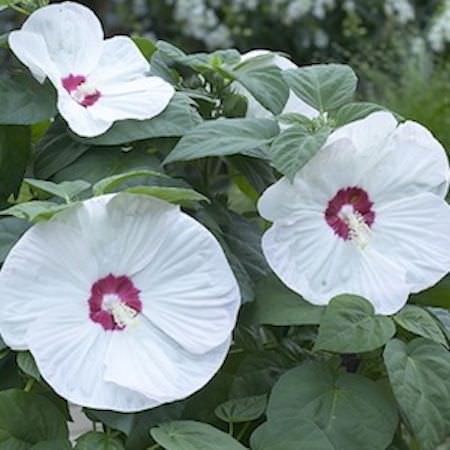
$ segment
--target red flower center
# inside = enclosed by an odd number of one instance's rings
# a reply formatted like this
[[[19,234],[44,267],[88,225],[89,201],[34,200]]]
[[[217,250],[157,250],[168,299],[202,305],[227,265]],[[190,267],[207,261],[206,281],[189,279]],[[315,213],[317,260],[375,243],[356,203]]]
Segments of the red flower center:
[[[81,105],[85,107],[88,107],[93,105],[100,99],[101,95],[100,91],[99,91],[88,83],[86,77],[82,75],[75,75],[71,74],[66,77],[62,79],[63,86],[70,95]]]
[[[134,285],[130,278],[126,276],[116,276],[109,274],[108,276],[98,280],[91,286],[91,295],[88,301],[90,312],[90,319],[94,322],[98,323],[106,330],[123,330],[129,325],[142,310],[142,303],[139,297],[140,292]]]
[[[346,240],[352,239],[357,230],[354,230],[354,223],[370,228],[373,224],[375,219],[375,213],[372,209],[373,205],[366,191],[358,187],[348,187],[339,190],[329,202],[325,214],[325,219],[328,224],[334,231],[337,235]]]

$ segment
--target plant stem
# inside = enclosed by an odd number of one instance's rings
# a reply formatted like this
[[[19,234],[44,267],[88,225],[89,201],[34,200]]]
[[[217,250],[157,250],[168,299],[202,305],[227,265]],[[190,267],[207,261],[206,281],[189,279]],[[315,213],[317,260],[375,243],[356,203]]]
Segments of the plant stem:
[[[228,431],[231,436],[234,436],[234,426],[233,422],[229,422],[229,431]]]
[[[29,16],[30,14],[31,13],[27,10],[19,6],[18,6],[11,2],[9,2],[8,1],[7,6],[16,11],[22,14]]]
[[[31,378],[27,381],[27,382],[24,388],[25,393],[26,392],[30,392],[35,382],[35,380]]]
[[[239,441],[243,440],[242,439],[245,435],[249,428],[251,424],[251,422],[246,422],[241,429],[238,435],[237,436],[237,440]]]
[[[147,449],[148,450],[156,450],[161,448],[159,444],[156,444],[152,446]]]

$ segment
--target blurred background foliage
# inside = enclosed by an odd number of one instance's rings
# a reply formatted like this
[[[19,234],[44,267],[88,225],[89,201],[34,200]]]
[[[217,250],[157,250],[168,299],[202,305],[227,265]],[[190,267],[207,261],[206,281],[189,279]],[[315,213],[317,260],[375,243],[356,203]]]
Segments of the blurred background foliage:
[[[130,33],[168,41],[188,52],[234,47],[243,52],[256,48],[265,48],[288,53],[298,65],[335,61],[350,63],[361,79],[360,92],[361,98],[383,104],[408,119],[417,120],[432,130],[446,148],[450,148],[450,0],[190,0],[88,0],[81,2],[96,10],[103,20],[108,34]],[[0,35],[15,27],[22,18],[13,11],[2,11],[0,15]]]

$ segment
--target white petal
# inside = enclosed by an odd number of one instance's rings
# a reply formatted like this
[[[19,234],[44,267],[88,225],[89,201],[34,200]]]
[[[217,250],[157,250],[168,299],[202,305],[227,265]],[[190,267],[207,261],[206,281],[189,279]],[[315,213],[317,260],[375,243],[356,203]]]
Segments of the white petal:
[[[227,354],[230,343],[229,339],[218,347],[203,355],[193,355],[184,350],[155,327],[143,317],[136,326],[124,332],[113,333],[110,347],[105,356],[105,379],[114,383],[142,393],[150,398],[154,398],[159,403],[165,403],[185,398],[204,386],[220,368]]]
[[[440,198],[432,194],[422,194],[417,196],[403,199],[381,206],[377,210],[373,230],[373,245],[378,251],[405,269],[407,273],[407,281],[412,292],[417,292],[433,286],[450,271],[450,206]]]
[[[382,147],[391,134],[397,127],[397,121],[392,113],[384,112],[374,112],[365,118],[343,126],[332,133],[328,140],[329,144],[342,139],[349,139],[355,148],[359,151],[365,152],[367,158],[372,154],[377,154],[378,150]]]
[[[28,345],[35,359],[40,372],[44,378],[59,395],[73,403],[86,407],[128,412],[141,410],[156,406],[158,402],[141,394],[114,383],[105,380],[105,356],[108,352],[111,345],[112,334],[106,332],[98,325],[89,320],[87,308],[60,305],[43,312],[40,317],[33,325],[27,335]]]
[[[113,121],[106,118],[97,117],[92,114],[91,107],[86,108],[79,104],[66,92],[62,89],[59,89],[57,107],[61,115],[66,121],[73,132],[82,137],[94,137],[102,134],[108,130],[112,125]]]
[[[157,116],[165,110],[173,96],[175,92],[173,87],[169,83],[158,77],[147,77],[121,83],[118,79],[113,85],[112,82],[103,87],[99,84],[99,89],[101,93],[100,99],[92,106],[88,108],[93,117],[110,122],[114,122],[118,120],[132,119],[143,120],[150,119]]]
[[[0,332],[8,345],[15,349],[22,349],[27,348],[24,339],[26,331],[36,319],[41,312],[60,304],[85,304],[90,294],[90,287],[97,278],[97,266],[90,256],[89,249],[84,245],[84,240],[77,230],[55,221],[37,224],[26,232],[9,254],[0,273],[0,301],[2,312],[0,316]]]
[[[77,75],[88,75],[96,66],[100,58],[103,41],[103,32],[101,24],[93,12],[86,7],[74,2],[65,2],[54,4],[38,9],[24,23],[21,30],[39,35],[44,39],[50,59],[64,77],[70,74]]]
[[[376,312],[380,314],[391,314],[399,310],[406,303],[409,292],[409,287],[406,282],[406,274],[402,267],[392,262],[378,252],[370,248],[360,251],[351,241],[345,241],[334,234],[322,218],[305,211],[294,223],[274,224],[263,236],[262,247],[269,265],[284,283],[311,303],[321,305],[327,304],[333,297],[343,294],[352,294],[362,296],[373,304]]]
[[[445,150],[429,131],[419,124],[412,122],[406,122],[393,131],[382,147],[372,155],[368,156],[374,160],[368,166],[366,184],[375,202],[390,201],[425,192],[431,192],[445,198],[448,190],[449,176],[449,165]]]
[[[45,41],[40,35],[24,31],[14,31],[9,34],[8,42],[11,49],[20,61],[29,68],[35,78],[42,84],[48,76],[56,83],[61,76],[53,63],[50,59]]]

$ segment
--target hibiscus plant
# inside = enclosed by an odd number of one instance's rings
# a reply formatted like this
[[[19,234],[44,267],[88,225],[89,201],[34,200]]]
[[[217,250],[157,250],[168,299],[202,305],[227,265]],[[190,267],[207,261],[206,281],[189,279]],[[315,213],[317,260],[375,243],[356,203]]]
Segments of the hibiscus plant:
[[[105,38],[100,20],[86,7],[74,2],[0,1],[0,6],[9,6],[28,14],[19,30],[11,31],[2,42],[11,57],[0,81],[0,450],[303,450],[434,450],[450,436],[450,208],[446,200],[450,176],[446,151],[427,129],[376,104],[356,101],[358,78],[350,67],[336,63],[297,67],[286,54],[258,50],[242,55],[234,49],[190,55],[166,42],[123,36]],[[80,410],[87,426],[79,432]]]

